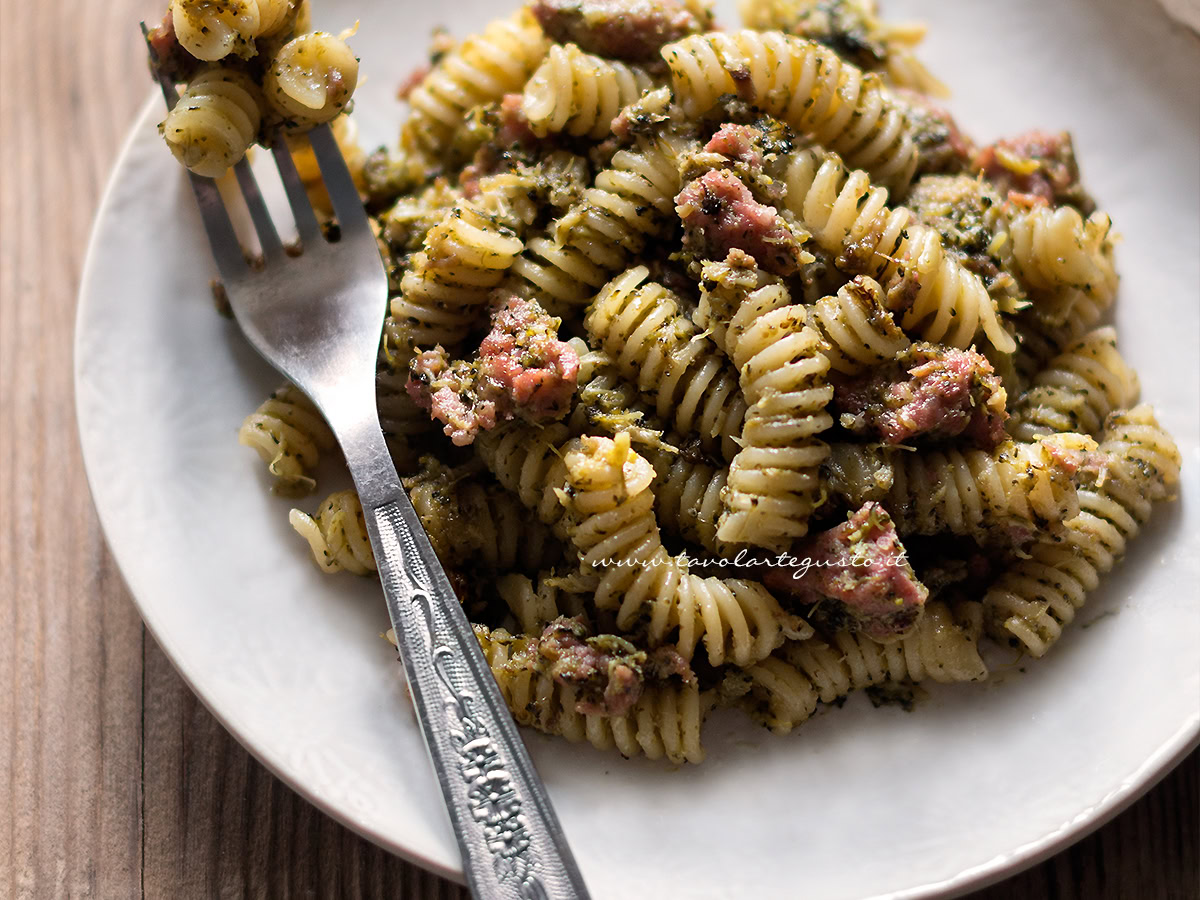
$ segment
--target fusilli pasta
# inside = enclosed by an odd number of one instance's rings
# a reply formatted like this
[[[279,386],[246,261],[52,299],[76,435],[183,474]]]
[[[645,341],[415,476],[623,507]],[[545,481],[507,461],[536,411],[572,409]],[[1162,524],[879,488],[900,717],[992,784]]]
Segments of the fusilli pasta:
[[[558,583],[559,579],[549,576],[539,577],[536,583],[526,576],[516,572],[497,577],[496,584],[497,591],[513,615],[522,634],[538,634],[549,623],[560,616],[586,616],[586,605],[584,595],[567,590]]]
[[[654,467],[656,474],[654,486],[655,510],[660,526],[719,555],[724,547],[716,538],[716,524],[721,511],[721,496],[728,477],[728,467],[710,462],[679,433],[664,433],[665,425],[655,412],[643,403],[636,388],[617,374],[607,354],[587,349],[586,342],[574,338],[571,343],[579,348],[581,359],[577,405],[568,420],[572,433],[578,435],[602,431],[613,436],[623,431],[628,433],[640,452]]]
[[[737,455],[737,441],[747,405],[738,389],[737,376],[719,354],[714,344],[701,334],[690,318],[682,314],[672,294],[656,282],[644,283],[650,274],[646,266],[632,268],[607,284],[589,308],[584,324],[590,337],[609,353],[621,374],[633,380],[647,397],[652,399],[659,417],[671,421],[679,432],[697,434],[703,447],[719,448],[728,460]]]
[[[838,290],[836,295],[827,296],[816,302],[809,310],[811,326],[820,333],[823,340],[822,350],[832,370],[847,375],[859,374],[872,366],[890,362],[910,346],[910,341],[897,325],[892,314],[885,306],[882,289],[877,282],[867,276],[859,276]]]
[[[334,450],[336,443],[333,435],[319,412],[303,392],[291,384],[285,384],[260,405],[258,409],[244,420],[238,435],[240,443],[256,450],[276,480],[273,489],[274,493],[289,497],[301,496],[312,491],[316,484],[313,474],[319,462],[321,452]]]
[[[936,96],[948,96],[948,88],[917,59],[912,50],[924,37],[927,28],[919,22],[887,23],[878,18],[877,4],[872,0],[743,0],[738,7],[744,26],[762,31],[779,30],[816,41],[847,54],[851,61],[865,69],[880,72],[893,85]]]
[[[564,132],[574,136],[603,137],[609,133],[611,120],[626,106],[636,101],[654,82],[643,68],[585,53],[574,44],[560,45],[552,45],[546,58],[525,85],[522,110],[535,134],[542,137],[550,133]]]
[[[775,32],[740,31],[693,35],[663,48],[662,55],[670,68],[674,93],[689,117],[696,117],[711,109],[722,95],[734,94],[811,137],[813,141],[843,155],[853,167],[866,169],[874,180],[903,192],[917,168],[917,151],[905,126],[905,112],[875,75],[865,73],[820,44]]]
[[[853,691],[889,682],[931,680],[937,682],[973,681],[985,678],[989,674],[976,645],[982,629],[981,605],[977,602],[961,603],[952,610],[940,601],[929,602],[914,630],[897,643],[880,644],[862,635],[840,630],[827,642],[820,637],[788,642],[769,658],[745,670],[748,690],[739,703],[755,718],[777,733],[786,733],[809,718],[815,712],[818,702],[831,703]]]
[[[255,55],[255,40],[276,34],[289,23],[289,18],[300,4],[292,0],[171,0],[170,7],[174,30],[180,44],[193,56],[203,61],[216,61],[230,55],[249,57]]]
[[[264,80],[263,87],[267,100],[284,121],[285,128],[304,132],[333,119],[344,111],[357,85],[358,75],[358,61],[350,47],[340,38],[325,32],[312,32],[294,38],[279,49],[269,64]]]
[[[730,312],[724,331],[725,348],[739,373],[741,390],[747,406],[738,453],[731,463],[716,537],[733,545],[747,543],[776,550],[786,549],[794,539],[807,535],[809,517],[820,502],[818,469],[828,454],[828,446],[816,436],[832,426],[832,419],[825,409],[833,396],[833,389],[824,382],[830,364],[821,351],[821,336],[806,324],[805,307],[791,304],[791,296],[782,284],[767,284],[748,293]]]
[[[872,186],[870,176],[861,170],[848,172],[837,155],[814,149],[797,153],[788,166],[786,205],[827,252],[847,256],[849,266],[905,294],[905,300],[911,302],[901,319],[902,327],[932,341],[941,341],[959,348],[969,347],[980,329],[996,349],[1007,354],[1016,348],[1015,342],[1001,324],[995,303],[980,279],[946,251],[939,234],[904,207],[888,208],[886,190]]]
[[[522,242],[509,230],[465,201],[447,211],[440,222],[427,232],[422,250],[413,257],[402,277],[399,296],[392,298],[390,308],[393,332],[390,336],[393,348],[404,364],[417,346],[455,347],[465,339],[472,326],[480,319],[492,289],[499,283],[522,249]]]
[[[426,456],[419,472],[404,480],[404,485],[439,557],[444,565],[454,568],[475,567],[500,571],[519,570],[532,573],[552,565],[562,557],[563,548],[547,527],[538,521],[530,522],[517,498],[499,485],[482,482],[472,472],[478,465],[450,469]]]
[[[786,614],[761,584],[747,580],[703,578],[689,573],[685,565],[669,556],[661,544],[649,486],[656,476],[650,464],[630,450],[628,435],[622,434],[615,439],[586,437],[566,451],[566,489],[558,493],[571,518],[570,537],[580,552],[581,571],[599,570],[601,577],[594,596],[598,609],[617,609],[616,627],[626,631],[643,621],[652,646],[670,642],[685,659],[690,659],[698,642],[703,637],[709,662],[718,666],[728,660],[742,666],[767,656],[786,636],[804,632],[802,621]]]
[[[1009,432],[1018,440],[1029,441],[1043,435],[1070,431],[1094,435],[1098,433],[1107,416],[1116,409],[1127,408],[1136,402],[1139,391],[1138,377],[1120,355],[1116,346],[1116,330],[1110,326],[1095,330],[1052,360],[1034,379],[1031,385],[1015,402],[1008,425]]]
[[[1041,204],[1017,211],[1006,217],[1007,240],[1000,244],[999,252],[1018,277],[1032,290],[1053,294],[1071,289],[1081,291],[1105,306],[1112,302],[1117,286],[1117,277],[1112,258],[1111,221],[1107,214],[1097,211],[1085,221],[1076,209],[1068,206],[1053,208]]]
[[[554,312],[586,304],[611,276],[625,268],[629,256],[642,251],[647,240],[661,236],[674,221],[674,198],[680,187],[680,176],[674,160],[680,151],[669,140],[643,141],[635,148],[619,150],[578,203],[548,227],[548,236],[530,239],[525,254],[514,262],[513,271],[526,290],[548,299],[547,308]]]
[[[993,451],[948,449],[914,452],[907,450],[876,449],[863,444],[834,444],[828,465],[828,487],[856,507],[870,500],[882,500],[902,534],[935,534],[947,531],[958,534],[977,534],[985,530],[1031,532],[1037,529],[1055,530],[1079,511],[1073,476],[1084,452],[1095,448],[1095,442],[1084,434],[1052,434],[1031,443],[1004,442]]]
[[[290,524],[309,544],[313,557],[322,571],[329,574],[345,571],[360,575],[368,575],[377,569],[366,528],[363,510],[357,495],[353,490],[345,490],[330,495],[311,516],[298,509],[292,509],[289,515]]]
[[[1081,292],[1070,289],[1055,299],[1055,307],[1047,309],[1040,304],[1023,311],[1014,321],[1014,329],[1019,345],[1012,359],[1013,368],[1021,384],[1025,384],[1046,366],[1052,358],[1061,353],[1099,323],[1106,308]]]
[[[257,140],[262,119],[262,98],[259,89],[246,75],[233,69],[218,67],[197,74],[184,89],[177,103],[159,127],[168,146],[179,161],[191,171],[199,175],[216,178],[221,175],[242,158],[250,146]]]
[[[674,763],[702,763],[704,754],[700,744],[700,726],[711,704],[711,698],[702,696],[696,684],[652,686],[645,690],[632,710],[619,717],[577,712],[576,689],[537,671],[529,651],[528,638],[514,637],[501,630],[491,631],[476,625],[476,634],[503,696],[518,722],[575,742],[587,741],[600,750],[616,749],[625,757],[644,755],[653,760],[665,758]]]
[[[722,499],[729,476],[729,467],[708,461],[698,454],[686,451],[673,453],[654,448],[645,448],[644,454],[654,467],[657,477],[654,485],[655,507],[658,520],[664,529],[721,556],[726,546],[717,537],[717,524],[723,508]]]
[[[482,459],[501,485],[515,494],[527,508],[534,511],[542,522],[553,527],[560,537],[566,537],[563,509],[553,491],[564,483],[565,473],[561,448],[569,438],[569,430],[563,425],[555,423],[541,429],[521,422],[512,422],[501,428],[481,434],[475,444]]]
[[[989,590],[984,599],[986,628],[993,638],[1018,644],[1035,657],[1043,656],[1057,640],[1098,583],[1100,576],[1110,571],[1149,518],[1153,502],[1167,498],[1178,482],[1181,459],[1174,441],[1161,429],[1148,406],[1143,405],[1128,411],[1118,411],[1109,417],[1099,449],[1104,465],[1078,492],[1080,514],[1066,522],[1063,537],[1037,540],[1027,558],[1016,563]]]
[[[545,56],[548,41],[526,8],[509,18],[491,22],[481,34],[471,36],[445,54],[408,97],[411,112],[401,131],[401,149],[422,155],[433,163],[443,162],[456,134],[463,126],[466,113],[476,107],[499,100],[506,94],[520,92]]]

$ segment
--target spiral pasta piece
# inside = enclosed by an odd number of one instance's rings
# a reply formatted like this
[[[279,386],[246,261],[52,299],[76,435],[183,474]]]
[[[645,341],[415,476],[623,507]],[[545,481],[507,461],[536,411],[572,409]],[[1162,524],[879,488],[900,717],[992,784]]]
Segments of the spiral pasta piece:
[[[257,0],[260,19],[258,38],[272,37],[282,31],[289,22],[289,17],[295,18],[300,17],[307,18],[306,13],[299,8],[306,5],[305,0]]]
[[[584,595],[561,585],[563,579],[544,574],[540,575],[535,583],[530,577],[517,573],[510,573],[496,579],[497,591],[518,623],[520,632],[527,634],[539,634],[546,625],[561,616],[587,616],[587,600]]]
[[[711,463],[689,452],[671,453],[656,448],[645,448],[644,454],[654,467],[657,477],[654,485],[655,509],[659,523],[667,531],[699,545],[719,556],[723,555],[728,547],[717,538],[717,524],[723,508],[722,499],[729,477],[729,467]],[[673,435],[667,435],[667,441],[672,440]]]
[[[1019,385],[1027,385],[1055,356],[1062,353],[1100,323],[1108,306],[1074,289],[1066,289],[1048,303],[1041,302],[1021,312],[1013,321],[1018,347],[1011,360]]]
[[[826,471],[829,489],[842,496],[855,508],[870,500],[882,501],[902,534],[976,534],[983,528],[1009,532],[1017,538],[1036,529],[1060,531],[1062,523],[1077,514],[1079,507],[1072,476],[1086,451],[1095,449],[1095,442],[1085,435],[1066,433],[1049,435],[1030,443],[1005,442],[992,451],[952,448],[914,452],[856,444],[833,444]]]
[[[1011,363],[1021,384],[1027,383],[1055,357],[1096,327],[1114,300],[1118,282],[1113,265],[1113,244],[1108,216],[1097,211],[1085,221],[1074,208],[1025,207],[1010,203],[991,209],[985,224],[996,235],[992,245],[1001,264],[1031,290],[1033,303],[1012,319],[1019,345]]]
[[[307,541],[318,567],[327,574],[345,571],[360,575],[366,575],[376,571],[376,566],[365,524],[363,509],[356,493],[352,490],[345,490],[330,495],[311,516],[298,509],[291,509],[288,520],[295,531]]]
[[[407,439],[432,432],[433,425],[427,411],[418,408],[406,389],[407,371],[396,371],[384,365],[378,372],[376,378],[376,400],[382,428],[386,436]]]
[[[578,387],[578,403],[566,422],[574,435],[604,432],[612,437],[625,430],[639,451],[655,469],[656,477],[653,487],[655,512],[661,528],[720,555],[728,548],[716,539],[717,520],[721,511],[721,495],[728,477],[728,467],[711,462],[693,447],[686,448],[690,440],[677,432],[668,432],[664,421],[643,402],[636,387],[620,376],[607,354],[587,349],[586,341],[572,339],[581,359]]]
[[[623,380],[614,380],[606,370],[588,372],[588,365],[607,357],[594,351],[581,354],[579,401],[566,421],[541,428],[517,421],[479,436],[475,445],[483,461],[501,484],[564,540],[567,534],[562,508],[552,490],[562,484],[565,476],[561,456],[567,438],[601,428],[613,435],[626,431],[652,463],[658,476],[653,497],[660,521],[670,530],[717,553],[721,552],[715,537],[716,519],[720,511],[720,495],[728,472],[727,468],[706,463],[693,454],[681,454],[671,445],[671,436],[661,440],[661,424],[653,412],[642,407],[636,389]],[[596,403],[596,394],[609,394],[604,403]]]
[[[1108,215],[1098,210],[1085,220],[1075,208],[1068,206],[1053,208],[1040,203],[1032,208],[1015,211],[1006,216],[1007,240],[1000,245],[999,251],[1007,266],[1034,292],[1055,293],[1070,289],[1082,292],[1105,306],[1110,304],[1115,295],[1118,280],[1113,262],[1112,223]]]
[[[498,285],[522,249],[522,242],[514,233],[469,203],[465,201],[447,211],[440,222],[427,233],[422,250],[413,257],[402,276],[399,295],[391,299],[390,310],[392,320],[390,337],[404,364],[417,346],[429,347],[438,344],[449,349],[461,343],[482,315],[492,289]]]
[[[572,246],[560,244],[547,236],[536,236],[528,240],[524,254],[515,261],[512,271],[517,280],[516,290],[545,298],[548,311],[557,314],[586,304],[611,275],[610,269],[594,263],[580,250]]]
[[[867,276],[857,276],[854,280],[840,288],[836,294],[824,297],[809,308],[810,324],[823,337],[822,352],[834,371],[848,375],[858,375],[870,367],[892,361],[912,344],[898,326],[884,303],[882,287]]]
[[[578,383],[578,403],[566,423],[574,435],[605,433],[612,437],[625,430],[639,451],[655,469],[656,477],[653,487],[655,512],[662,529],[702,546],[719,556],[728,548],[716,539],[716,527],[721,508],[721,495],[728,477],[728,467],[714,463],[688,445],[690,440],[677,432],[668,432],[662,419],[643,402],[637,388],[621,377],[607,354],[588,349],[585,340],[571,339],[581,359]]]
[[[554,491],[564,483],[565,468],[561,458],[563,446],[569,438],[569,428],[558,422],[540,428],[517,420],[493,430],[480,432],[474,445],[481,458],[503,487],[515,494],[525,507],[535,512],[541,522],[552,527],[559,537],[566,537],[566,523],[562,521],[564,512]]]
[[[196,58],[205,61],[218,61],[231,54],[247,58],[256,55],[254,40],[275,35],[287,25],[299,4],[291,0],[171,0],[170,9],[174,31],[180,45]]]
[[[658,415],[683,433],[696,433],[705,448],[719,448],[728,460],[738,454],[736,441],[747,406],[738,388],[737,377],[714,345],[680,309],[672,294],[656,282],[645,283],[650,271],[643,265],[626,271],[606,285],[590,306],[584,323],[590,337],[609,353],[621,374],[635,382],[646,397],[653,400]]]
[[[540,27],[526,8],[508,18],[492,21],[481,34],[471,36],[445,54],[408,97],[411,111],[401,130],[400,144],[403,150],[418,153],[434,162],[441,162],[470,110],[484,104],[499,101],[507,94],[520,91],[544,58],[548,43]]]
[[[644,620],[650,645],[673,644],[684,659],[689,661],[702,637],[709,662],[716,666],[728,661],[745,666],[768,655],[789,634],[797,634],[804,626],[797,618],[787,615],[760,583],[734,579],[703,578],[690,574],[684,564],[670,557],[661,542],[649,487],[656,474],[647,461],[631,450],[627,433],[614,439],[587,436],[573,443],[565,454],[566,482],[558,497],[570,514],[570,538],[580,552],[580,571],[600,573],[594,601],[598,609],[616,609],[616,626],[625,632]]]
[[[882,645],[861,634],[843,630],[835,633],[828,642],[820,637],[788,642],[770,657],[745,670],[750,688],[739,703],[755,718],[777,733],[786,733],[813,715],[819,702],[832,703],[852,691],[889,682],[932,680],[941,684],[986,679],[988,671],[977,649],[982,626],[982,610],[980,602],[961,603],[952,610],[939,600],[926,603],[922,616],[911,632],[897,642]]]
[[[673,141],[665,139],[641,142],[637,148],[623,149],[615,153],[608,169],[601,172],[579,202],[548,226],[548,236],[531,238],[524,255],[516,260],[512,270],[520,289],[547,301],[544,305],[553,313],[587,304],[612,275],[624,269],[629,258],[644,249],[646,241],[663,235],[675,222],[674,199],[682,182],[674,160],[682,151]]]
[[[160,125],[159,130],[175,157],[191,171],[198,175],[215,178],[221,175],[240,160],[258,137],[262,116],[261,95],[256,85],[245,75],[232,69],[217,67],[197,74],[184,89],[177,103]]]
[[[785,204],[826,252],[844,255],[848,266],[874,278],[890,290],[894,286],[912,300],[901,319],[901,327],[930,341],[946,343],[958,348],[969,348],[980,330],[998,351],[1009,354],[1017,348],[1014,340],[1001,324],[995,302],[980,279],[945,249],[938,231],[920,222],[916,214],[903,207],[889,208],[887,191],[872,185],[870,176],[862,170],[848,172],[837,155],[812,149],[795,154],[786,171],[787,194]]]
[[[1028,558],[1019,561],[1001,576],[984,597],[985,623],[989,635],[998,640],[1014,643],[1035,657],[1042,657],[1060,637],[1064,627],[1070,624],[1101,577],[1112,569],[1150,517],[1153,502],[1167,498],[1178,483],[1181,458],[1173,439],[1159,426],[1150,407],[1142,405],[1130,410],[1114,412],[1108,419],[1099,449],[1106,462],[1098,475],[1078,491],[1080,514],[1066,522],[1064,539],[1039,539],[1030,550]]]
[[[876,0],[835,0],[831,3],[818,3],[807,0],[743,0],[739,4],[739,13],[745,27],[762,31],[777,30],[819,42],[837,51],[865,69],[880,72],[891,84],[934,96],[949,96],[948,88],[925,67],[912,51],[925,37],[925,24],[913,22],[890,23],[879,19]]]
[[[643,68],[585,53],[576,44],[556,45],[552,45],[547,56],[525,86],[521,108],[533,132],[540,137],[561,132],[578,137],[602,138],[609,133],[611,122],[624,107],[634,102],[653,84],[653,80]]]
[[[713,107],[721,96],[733,93],[808,136],[818,144],[840,153],[853,167],[869,171],[871,179],[903,192],[916,170],[919,155],[905,125],[905,109],[893,99],[877,75],[867,73],[840,58],[835,51],[816,43],[777,32],[742,31],[693,35],[662,48],[662,55],[670,68],[674,95],[689,117],[697,117]]]
[[[1094,435],[1098,433],[1106,418],[1114,410],[1128,408],[1136,402],[1139,391],[1138,375],[1122,358],[1116,347],[1117,331],[1110,326],[1094,330],[1054,359],[1034,379],[1030,387],[1017,398],[1007,425],[1009,432],[1018,440],[1029,441],[1046,434],[1071,431]]]
[[[449,468],[426,456],[418,473],[403,480],[404,486],[440,560],[451,568],[470,566],[493,570],[537,572],[561,559],[563,548],[547,527],[538,521],[530,522],[518,499],[499,485],[483,483],[468,467]]]
[[[320,413],[304,393],[289,382],[277,390],[244,420],[238,434],[239,442],[256,450],[276,480],[272,491],[283,496],[302,496],[312,491],[316,484],[313,474],[319,462],[321,453],[333,450],[336,446],[335,438]]]
[[[568,343],[575,349],[580,362],[576,385],[577,391],[576,402],[566,421],[574,436],[602,432],[611,436],[626,430],[636,444],[673,453],[677,449],[663,441],[663,423],[642,399],[636,387],[621,376],[608,355],[602,351],[591,350],[583,338],[572,338]]]
[[[725,331],[725,347],[739,374],[742,393],[748,407],[743,424],[739,450],[730,466],[716,537],[724,542],[752,544],[780,551],[808,532],[808,518],[820,502],[818,470],[829,449],[817,436],[833,424],[825,408],[833,397],[833,388],[824,381],[830,364],[821,351],[821,336],[806,324],[805,307],[791,304],[790,294],[782,284],[768,284],[749,293],[736,309]]]
[[[575,742],[587,741],[600,750],[616,749],[626,758],[643,755],[652,760],[665,759],[675,764],[703,762],[704,754],[700,741],[701,726],[712,700],[701,694],[695,682],[683,685],[668,684],[648,686],[632,709],[624,715],[610,716],[578,712],[576,688],[556,682],[548,675],[536,669],[529,636],[515,637],[500,629],[493,631],[476,625],[476,636],[506,702],[518,723]]]
[[[264,76],[263,87],[268,103],[284,120],[285,128],[296,131],[307,131],[340,115],[345,109],[357,85],[358,75],[358,61],[350,47],[340,38],[326,32],[312,32],[294,38],[282,46],[273,57]]]

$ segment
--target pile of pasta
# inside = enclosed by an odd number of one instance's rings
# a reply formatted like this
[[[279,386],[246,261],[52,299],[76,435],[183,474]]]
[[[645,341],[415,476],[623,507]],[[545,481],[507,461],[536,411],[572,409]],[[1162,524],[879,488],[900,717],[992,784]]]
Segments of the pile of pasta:
[[[242,159],[254,143],[270,144],[281,131],[297,153],[297,167],[306,183],[320,180],[310,149],[298,138],[318,125],[333,121],[340,147],[352,157],[356,154],[354,133],[345,114],[358,81],[358,60],[342,36],[311,30],[308,0],[172,0],[162,23],[147,33],[152,65],[183,87],[180,98],[158,129],[177,160],[195,174],[217,178]]]
[[[365,192],[393,288],[377,379],[380,418],[415,506],[476,627],[481,646],[519,723],[629,755],[699,763],[701,721],[716,706],[734,706],[783,733],[855,690],[985,679],[984,639],[1044,656],[1178,479],[1180,459],[1102,320],[1116,295],[1111,223],[1081,187],[1068,136],[1037,133],[978,147],[934,101],[945,89],[912,55],[923,29],[882,23],[872,0],[744,0],[742,29],[718,30],[701,0],[539,0],[458,43],[444,37],[404,90],[410,110],[396,149],[368,159]],[[547,412],[520,401],[474,429],[433,418],[418,370],[475,372],[500,308],[520,309],[565,359],[570,401]],[[334,441],[307,398],[286,385],[245,421],[240,438],[261,453],[283,494],[305,494]],[[324,572],[374,572],[358,498],[345,490],[290,518]],[[800,560],[839,545],[864,554],[900,549],[892,570],[805,572],[768,563],[783,553]],[[467,382],[444,396],[467,407],[480,400]]]

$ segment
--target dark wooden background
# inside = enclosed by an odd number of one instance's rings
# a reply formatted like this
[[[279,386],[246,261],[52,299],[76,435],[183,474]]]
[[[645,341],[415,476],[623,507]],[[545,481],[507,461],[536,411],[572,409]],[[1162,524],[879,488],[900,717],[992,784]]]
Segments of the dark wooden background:
[[[91,218],[116,151],[148,86],[134,24],[165,7],[165,0],[0,0],[0,684],[0,898],[368,897],[465,899],[465,892],[383,852],[318,812],[263,769],[201,707],[145,632],[100,533],[82,470],[75,429],[71,350],[76,294]],[[1199,895],[1200,756],[1193,754],[1146,797],[1098,832],[1045,863],[975,896],[979,898],[1191,898]]]

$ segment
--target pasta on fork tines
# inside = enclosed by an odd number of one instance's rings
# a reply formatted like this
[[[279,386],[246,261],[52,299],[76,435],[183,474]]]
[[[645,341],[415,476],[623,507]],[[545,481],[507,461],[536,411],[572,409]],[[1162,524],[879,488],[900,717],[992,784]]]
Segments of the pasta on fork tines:
[[[158,129],[180,163],[197,175],[216,178],[240,161],[254,143],[271,144],[281,130],[288,135],[289,145],[316,126],[334,120],[348,111],[358,80],[358,59],[345,41],[353,29],[339,36],[311,29],[308,0],[172,0],[160,25],[145,32],[153,74],[183,87],[178,101]],[[321,189],[314,187],[314,202],[321,208]]]
[[[534,0],[457,42],[439,35],[429,62],[401,90],[408,108],[395,148],[371,155],[360,178],[390,282],[376,396],[383,428],[414,505],[469,614],[485,656],[518,722],[571,741],[677,763],[702,761],[702,721],[714,706],[734,706],[781,734],[859,690],[894,699],[920,683],[957,684],[986,679],[988,644],[1039,657],[1048,652],[1179,479],[1180,452],[1140,394],[1137,374],[1104,318],[1119,291],[1114,223],[1086,192],[1069,135],[1032,131],[977,146],[942,106],[943,85],[916,57],[923,26],[884,21],[874,0],[743,0],[743,23],[715,23],[705,0]],[[155,29],[149,41],[184,93],[163,134],[188,167],[217,175],[276,126],[299,132],[331,117],[342,140],[358,63],[340,39],[308,31],[305,3],[240,0],[210,14],[202,4],[173,0],[177,37]],[[289,385],[248,417],[239,436],[263,458],[280,494],[314,491],[333,446],[319,413]],[[337,491],[290,517],[322,571],[373,577],[374,561],[355,492]]]

